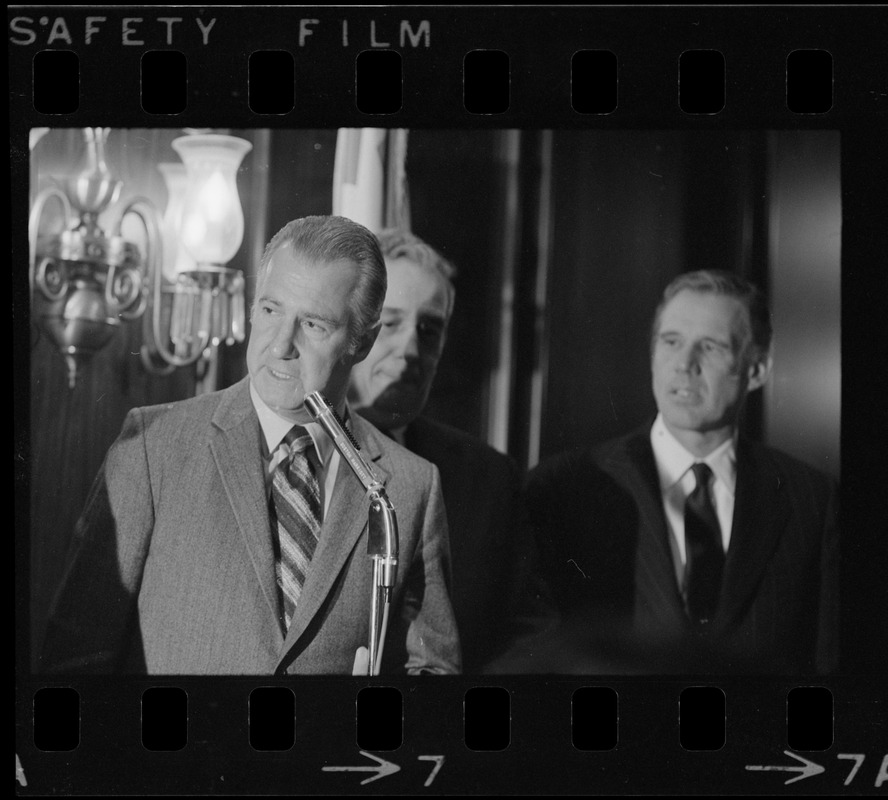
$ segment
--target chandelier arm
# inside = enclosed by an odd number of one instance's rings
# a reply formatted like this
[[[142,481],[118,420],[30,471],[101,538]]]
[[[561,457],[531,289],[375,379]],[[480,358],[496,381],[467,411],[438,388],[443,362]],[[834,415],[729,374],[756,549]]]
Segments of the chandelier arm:
[[[37,195],[29,216],[29,285],[32,296],[35,286],[37,267],[37,248],[40,223],[46,203],[52,199],[56,199],[62,204],[64,215],[64,229],[67,229],[73,216],[72,206],[65,193],[56,187],[48,187]],[[50,301],[59,298],[46,290],[42,282],[40,288]],[[64,286],[61,292],[64,293]]]
[[[151,274],[159,270],[159,254],[161,237],[159,215],[151,201],[143,197],[135,197],[123,208],[116,227],[116,233],[120,236],[124,219],[129,214],[133,214],[139,219],[146,231],[146,272],[134,270],[139,276],[138,286],[134,283],[133,297],[122,304],[123,308],[118,313],[121,318],[129,320],[139,318],[147,306],[147,286]],[[113,290],[113,281],[110,274],[106,286],[106,292]],[[115,298],[108,297],[109,302],[117,302]],[[135,308],[131,308],[132,304],[137,301]]]

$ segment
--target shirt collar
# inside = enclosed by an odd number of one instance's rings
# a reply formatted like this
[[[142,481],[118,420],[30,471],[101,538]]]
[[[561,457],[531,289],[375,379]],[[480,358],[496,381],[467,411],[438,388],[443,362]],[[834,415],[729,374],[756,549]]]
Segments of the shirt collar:
[[[695,462],[701,461],[710,467],[718,480],[720,480],[733,496],[736,480],[736,434],[723,443],[703,459],[699,459],[684,448],[667,428],[661,414],[658,414],[650,434],[651,443],[655,458],[661,489],[665,492],[678,483]]]
[[[251,381],[250,386],[250,395],[262,429],[269,456],[273,454],[295,423],[281,417],[275,412],[262,400]],[[317,423],[308,423],[303,425],[310,436],[322,467],[326,467],[333,454],[335,447],[332,440],[326,433],[321,425]],[[348,408],[343,403],[343,413],[339,414],[343,421],[348,421]]]

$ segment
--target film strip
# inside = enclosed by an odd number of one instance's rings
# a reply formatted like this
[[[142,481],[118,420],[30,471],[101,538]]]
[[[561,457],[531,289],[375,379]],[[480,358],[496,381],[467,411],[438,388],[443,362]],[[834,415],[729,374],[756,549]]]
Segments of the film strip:
[[[884,7],[436,7],[10,6],[8,18],[15,349],[15,380],[16,480],[16,789],[18,794],[457,794],[772,794],[781,792],[883,794],[888,790],[884,540],[884,404],[873,386],[884,360],[884,331],[880,327],[886,245],[885,145],[888,110],[887,14]],[[55,397],[34,386],[30,288],[22,263],[29,259],[28,214],[34,191],[29,141],[37,130],[90,128],[267,131],[375,128],[454,132],[465,137],[496,131],[694,132],[716,138],[740,132],[832,133],[841,144],[841,284],[842,662],[829,676],[623,675],[577,667],[553,673],[402,678],[153,677],[47,678],[34,669],[35,574],[46,554],[33,541],[41,492],[67,492],[69,487],[42,488],[39,477],[53,474],[37,456],[33,427],[45,424]],[[311,177],[307,166],[286,174]]]

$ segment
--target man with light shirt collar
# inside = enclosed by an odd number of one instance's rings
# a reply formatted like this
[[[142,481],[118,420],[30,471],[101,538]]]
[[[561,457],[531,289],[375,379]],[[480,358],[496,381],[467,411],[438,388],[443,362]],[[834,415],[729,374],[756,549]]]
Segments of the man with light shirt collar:
[[[612,655],[604,671],[620,672],[827,673],[838,664],[839,570],[836,486],[828,477],[781,452],[746,439],[738,427],[747,394],[764,386],[771,371],[771,324],[766,302],[756,287],[733,273],[707,270],[679,275],[665,290],[654,320],[651,342],[652,389],[659,413],[652,425],[599,446],[546,461],[529,476],[528,495],[547,574],[565,616],[594,630],[588,648]]]
[[[304,404],[308,393],[319,391],[346,421],[396,511],[400,537],[399,563],[381,664],[383,673],[456,673],[460,667],[459,643],[448,593],[450,565],[446,520],[437,469],[395,443],[346,408],[345,393],[351,368],[367,355],[377,335],[386,282],[384,262],[374,235],[364,227],[341,217],[306,217],[287,224],[270,242],[259,266],[247,353],[248,376],[228,389],[172,404],[131,410],[98,476],[75,535],[67,575],[54,604],[39,670],[48,673],[251,674],[350,674],[364,666],[374,588],[368,548],[368,502],[364,488]]]
[[[730,437],[704,458],[698,459],[688,452],[670,432],[662,417],[659,413],[651,430],[651,441],[663,495],[664,510],[671,535],[669,541],[676,572],[676,579],[680,585],[684,584],[687,561],[687,550],[684,532],[685,503],[697,484],[691,467],[695,463],[706,463],[712,471],[713,476],[710,488],[719,524],[722,548],[726,553],[730,540],[734,503],[736,476],[736,451],[735,436]]]

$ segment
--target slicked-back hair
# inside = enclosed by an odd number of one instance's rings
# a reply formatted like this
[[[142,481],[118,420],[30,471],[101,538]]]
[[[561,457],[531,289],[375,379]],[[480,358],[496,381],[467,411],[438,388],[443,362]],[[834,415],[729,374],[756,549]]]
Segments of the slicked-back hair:
[[[391,260],[405,258],[434,273],[443,277],[447,295],[447,319],[452,314],[455,297],[455,289],[453,281],[456,275],[456,267],[434,248],[414,234],[401,228],[386,228],[377,235],[384,258]]]
[[[385,263],[376,238],[369,229],[345,217],[333,216],[308,216],[290,221],[270,240],[262,256],[257,274],[257,296],[264,280],[270,260],[278,250],[287,247],[291,252],[318,266],[330,263],[345,261],[355,264],[359,269],[359,278],[349,302],[350,311],[349,332],[350,350],[357,350],[364,333],[379,321],[387,287]]]
[[[679,293],[686,290],[736,298],[742,303],[748,312],[749,330],[751,350],[749,354],[753,361],[766,358],[770,350],[772,335],[770,312],[764,295],[753,283],[734,273],[722,270],[699,270],[681,274],[668,284],[663,293],[661,301],[655,311],[651,334],[651,348],[655,346],[661,315],[666,305]]]

